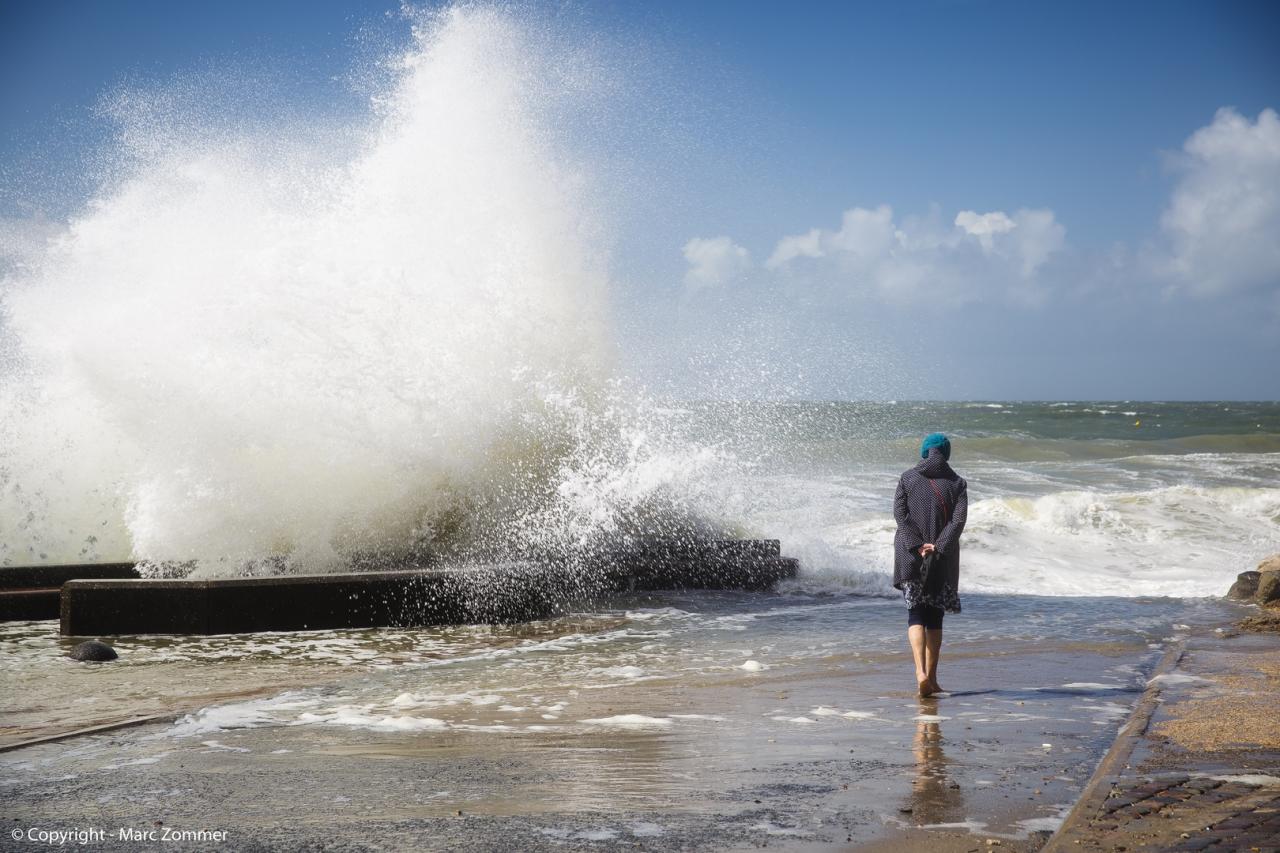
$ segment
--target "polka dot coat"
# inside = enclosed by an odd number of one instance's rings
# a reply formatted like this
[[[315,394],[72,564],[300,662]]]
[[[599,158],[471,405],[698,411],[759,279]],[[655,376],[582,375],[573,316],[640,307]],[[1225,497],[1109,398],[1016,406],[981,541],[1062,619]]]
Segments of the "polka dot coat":
[[[897,528],[894,545],[894,587],[903,591],[907,605],[927,604],[955,613],[961,610],[958,593],[960,538],[967,518],[967,483],[951,468],[938,449],[932,449],[926,459],[902,474],[895,493],[894,512]],[[921,585],[922,560],[918,549],[925,543],[934,543],[938,553],[933,567],[944,572],[941,593],[926,596]]]

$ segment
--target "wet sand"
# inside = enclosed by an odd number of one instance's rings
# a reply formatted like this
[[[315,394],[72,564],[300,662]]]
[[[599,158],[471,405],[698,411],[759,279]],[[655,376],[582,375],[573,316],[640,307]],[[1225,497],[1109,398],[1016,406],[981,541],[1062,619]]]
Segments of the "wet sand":
[[[172,717],[229,701],[279,693],[283,690],[339,681],[355,672],[465,654],[479,648],[492,649],[583,631],[603,630],[617,623],[617,619],[585,617],[500,627],[480,626],[445,627],[426,631],[275,632],[236,636],[169,636],[103,637],[121,656],[108,666],[76,662],[65,656],[82,638],[61,638],[56,621],[0,623],[0,655],[5,689],[0,697],[0,749],[98,726],[145,717]]]
[[[1280,638],[1272,634],[1240,633],[1223,626],[1219,630],[1192,634],[1165,672],[1152,679],[1142,703],[1152,708],[1148,726],[1127,726],[1108,757],[1111,768],[1102,767],[1076,808],[1046,850],[1097,850],[1274,851],[1280,849],[1280,731],[1277,727],[1276,701],[1280,694]]]
[[[1012,641],[983,630],[957,632],[945,649],[941,681],[956,692],[929,701],[915,698],[905,640],[896,648],[900,609],[847,605],[865,631],[885,631],[885,647],[867,650],[826,638],[843,623],[819,626],[845,603],[799,605],[766,597],[716,600],[713,623],[730,647],[670,638],[695,666],[666,676],[642,655],[671,660],[658,631],[610,640],[600,658],[636,660],[642,667],[587,668],[603,677],[557,676],[566,666],[595,667],[590,650],[649,612],[529,626],[369,639],[326,637],[324,643],[353,642],[329,661],[321,642],[315,667],[298,665],[306,638],[265,635],[251,640],[267,663],[231,656],[228,673],[276,677],[291,664],[323,685],[209,708],[178,720],[21,749],[0,756],[6,823],[19,827],[162,826],[228,831],[227,849],[653,849],[842,849],[916,844],[968,850],[997,840],[1003,849],[1036,849],[1067,813],[1144,686],[1143,672],[1160,654],[1139,636],[1101,630],[1077,639],[1037,639],[1011,623]],[[415,669],[395,664],[394,655],[451,654],[489,648],[477,663]],[[203,688],[194,674],[211,668],[187,645],[185,659],[151,666],[185,668],[193,697]],[[748,650],[762,658],[773,652],[758,669],[709,661],[722,651],[738,662]],[[774,628],[731,631],[780,613],[788,620]],[[477,688],[440,698],[429,693],[452,690],[450,679]],[[1098,603],[1056,603],[1058,615]],[[100,680],[128,671],[86,670]],[[756,649],[731,648],[749,640]]]

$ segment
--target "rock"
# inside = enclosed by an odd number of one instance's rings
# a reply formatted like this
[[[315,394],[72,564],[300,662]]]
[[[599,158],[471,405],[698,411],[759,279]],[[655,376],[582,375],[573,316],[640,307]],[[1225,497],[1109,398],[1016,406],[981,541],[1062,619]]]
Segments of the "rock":
[[[69,652],[68,656],[77,661],[96,662],[103,662],[117,659],[118,655],[112,647],[102,642],[95,640],[81,642]]]
[[[1265,605],[1280,599],[1280,568],[1279,570],[1262,572],[1259,581],[1256,593],[1253,599],[1255,603]]]
[[[1239,574],[1226,595],[1230,599],[1242,601],[1252,599],[1256,592],[1261,575],[1259,571],[1247,571]]]
[[[1268,609],[1242,620],[1238,625],[1242,629],[1255,632],[1280,633],[1280,611],[1273,609]]]
[[[1276,554],[1262,560],[1258,565],[1256,570],[1261,573],[1280,571],[1280,554]]]

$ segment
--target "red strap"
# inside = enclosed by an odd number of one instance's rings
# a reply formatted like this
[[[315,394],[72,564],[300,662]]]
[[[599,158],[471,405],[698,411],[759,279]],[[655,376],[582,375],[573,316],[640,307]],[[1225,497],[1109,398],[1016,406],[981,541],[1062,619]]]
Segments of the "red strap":
[[[926,478],[930,484],[944,509],[944,525],[949,523],[950,510],[949,505],[941,492],[932,478]]]

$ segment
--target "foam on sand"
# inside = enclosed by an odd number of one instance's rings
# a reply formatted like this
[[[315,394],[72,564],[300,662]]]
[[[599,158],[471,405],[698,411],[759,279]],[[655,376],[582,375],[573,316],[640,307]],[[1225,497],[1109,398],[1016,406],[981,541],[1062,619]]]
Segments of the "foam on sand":
[[[592,725],[612,728],[627,729],[663,729],[671,727],[673,723],[671,719],[654,717],[637,714],[624,714],[601,718],[583,719],[582,723]]]
[[[1205,684],[1213,683],[1208,679],[1183,673],[1172,672],[1158,675],[1148,680],[1147,684],[1174,685]]]
[[[845,718],[854,719],[874,719],[878,716],[873,712],[852,710],[841,713],[841,716]]]
[[[378,731],[411,731],[442,730],[450,727],[449,722],[437,718],[370,714],[357,708],[343,707],[329,713],[304,713],[298,716],[297,722],[301,724],[318,724],[368,729]]]
[[[1209,779],[1226,782],[1236,782],[1249,785],[1260,786],[1280,785],[1280,777],[1267,774],[1239,774],[1237,775],[1221,775],[1209,776]]]
[[[295,693],[287,693],[276,697],[207,707],[182,717],[168,730],[157,737],[183,737],[242,728],[251,728],[283,724],[286,720],[291,719],[296,711],[317,706],[320,700],[301,696]]]

